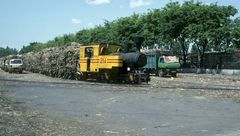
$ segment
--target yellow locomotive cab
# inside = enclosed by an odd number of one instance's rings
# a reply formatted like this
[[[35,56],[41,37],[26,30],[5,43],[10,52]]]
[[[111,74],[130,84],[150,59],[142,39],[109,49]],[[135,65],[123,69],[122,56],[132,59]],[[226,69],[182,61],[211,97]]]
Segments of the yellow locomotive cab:
[[[115,78],[119,72],[119,70],[123,65],[123,63],[122,56],[118,55],[111,55],[111,53],[116,53],[120,51],[121,50],[121,46],[115,45],[92,45],[88,46],[81,46],[80,49],[80,71],[83,75],[83,77],[84,79],[89,78],[95,79],[100,78],[109,79],[110,77]]]

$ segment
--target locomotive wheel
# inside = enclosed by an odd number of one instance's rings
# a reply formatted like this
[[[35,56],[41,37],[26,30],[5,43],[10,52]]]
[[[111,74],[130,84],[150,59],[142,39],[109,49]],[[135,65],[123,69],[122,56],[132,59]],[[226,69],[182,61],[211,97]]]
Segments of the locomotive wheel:
[[[141,79],[137,77],[136,79],[135,77],[134,83],[136,84],[140,84],[141,83]]]
[[[135,82],[134,76],[131,74],[129,74],[128,77],[128,81],[131,82]]]
[[[80,76],[80,80],[87,80],[87,73],[84,73],[84,74]]]
[[[105,80],[109,80],[110,78],[109,74],[107,73],[109,72],[105,72],[104,74],[104,78]]]
[[[100,74],[99,81],[104,82],[106,82],[105,74],[103,73],[104,74]]]
[[[98,80],[102,82],[108,82],[110,79],[109,73],[105,71],[101,71],[98,77]]]

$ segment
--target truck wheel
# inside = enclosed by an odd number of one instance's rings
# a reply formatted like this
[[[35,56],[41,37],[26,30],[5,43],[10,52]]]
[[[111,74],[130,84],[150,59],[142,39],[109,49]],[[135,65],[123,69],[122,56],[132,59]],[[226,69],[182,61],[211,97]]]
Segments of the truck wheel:
[[[164,71],[162,70],[158,70],[158,75],[159,77],[163,77],[164,75]]]
[[[172,76],[173,77],[177,77],[177,73],[173,73]]]

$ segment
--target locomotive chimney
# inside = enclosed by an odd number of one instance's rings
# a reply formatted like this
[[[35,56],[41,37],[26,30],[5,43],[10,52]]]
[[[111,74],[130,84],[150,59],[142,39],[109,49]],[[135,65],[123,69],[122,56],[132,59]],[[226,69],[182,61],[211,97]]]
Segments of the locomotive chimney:
[[[123,44],[124,45],[123,48],[124,52],[129,52],[130,48],[131,50],[131,46],[129,42],[130,41],[124,41]]]
[[[135,44],[135,46],[140,53],[140,51],[141,47],[143,42],[144,42],[144,37],[137,35],[132,37]]]

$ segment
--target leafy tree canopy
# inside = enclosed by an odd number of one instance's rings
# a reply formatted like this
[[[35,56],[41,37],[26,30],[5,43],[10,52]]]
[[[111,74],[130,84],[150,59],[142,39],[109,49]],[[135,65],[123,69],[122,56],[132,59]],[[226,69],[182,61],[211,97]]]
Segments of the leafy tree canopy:
[[[18,54],[18,51],[16,49],[12,48],[9,48],[8,46],[5,48],[0,47],[0,58],[3,57],[10,55],[14,55]]]
[[[237,9],[232,6],[221,6],[216,3],[210,4],[204,4],[198,1],[190,0],[183,3],[175,2],[171,2],[161,9],[155,9],[149,10],[149,12],[141,15],[139,14],[134,14],[128,17],[122,17],[113,21],[109,21],[105,20],[103,24],[90,29],[84,29],[79,31],[75,34],[67,34],[56,38],[45,43],[39,43],[35,42],[23,47],[19,53],[25,53],[31,51],[38,51],[44,48],[59,46],[66,46],[71,44],[71,42],[77,42],[81,44],[104,43],[114,43],[123,45],[127,41],[132,42],[130,37],[136,35],[142,35],[145,40],[143,46],[148,47],[153,47],[153,45],[157,45],[170,48],[174,51],[174,53],[182,56],[183,62],[186,62],[189,51],[189,45],[193,46],[194,51],[198,53],[203,58],[205,51],[215,50],[216,51],[225,51],[231,49],[240,49],[240,19],[235,17],[235,20],[233,17],[237,14]]]

